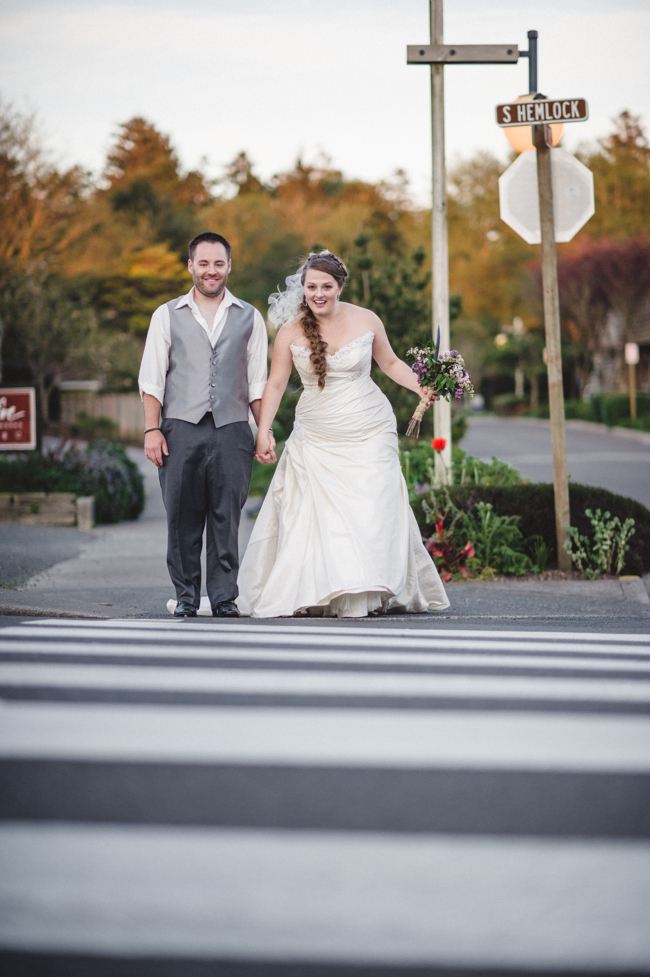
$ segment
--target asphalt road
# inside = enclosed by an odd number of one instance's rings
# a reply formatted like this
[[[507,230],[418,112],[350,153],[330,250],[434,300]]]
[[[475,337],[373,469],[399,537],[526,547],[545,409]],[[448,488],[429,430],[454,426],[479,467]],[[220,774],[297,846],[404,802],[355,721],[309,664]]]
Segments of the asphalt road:
[[[88,534],[74,530],[10,525],[0,526],[0,568],[0,628],[7,612],[116,617],[167,618],[166,601],[174,595],[166,567],[166,524],[156,469],[135,449],[130,449],[131,456],[143,466],[147,493],[145,511],[138,521],[97,528]],[[543,629],[559,631],[615,631],[642,632],[650,630],[650,605],[647,592],[639,581],[625,583],[595,581],[568,585],[560,583],[448,584],[451,606],[446,612],[366,621],[360,627],[447,629],[480,628],[495,629]],[[544,441],[545,427],[521,422],[474,419],[464,443],[474,454],[505,457],[508,444],[515,463],[520,457],[516,446],[532,432]],[[241,525],[240,548],[243,552],[254,523],[246,516]],[[338,628],[337,621],[321,621],[316,628]],[[640,461],[633,471],[650,474],[649,467]],[[614,435],[608,435],[615,449],[620,444]],[[642,445],[643,457],[650,457],[650,449]],[[643,487],[638,481],[635,486],[639,493]]]
[[[641,435],[642,440],[624,436],[580,422],[567,422],[566,436],[568,472],[574,482],[606,488],[619,494],[633,498],[650,508],[650,435]],[[548,421],[526,419],[487,417],[472,417],[461,447],[470,454],[488,460],[494,456],[513,465],[521,471],[523,476],[535,482],[553,482],[550,425]]]
[[[574,635],[262,626],[230,622],[29,621],[0,630],[0,968],[6,977],[434,977],[648,973],[650,969],[650,636]]]

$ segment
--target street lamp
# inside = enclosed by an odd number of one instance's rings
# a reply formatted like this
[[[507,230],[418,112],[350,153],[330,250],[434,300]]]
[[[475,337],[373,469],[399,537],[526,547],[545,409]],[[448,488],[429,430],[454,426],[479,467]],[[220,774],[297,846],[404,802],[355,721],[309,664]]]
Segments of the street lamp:
[[[519,153],[536,149],[532,139],[532,127],[528,125],[503,128],[508,141],[515,151]],[[557,146],[560,141],[563,129],[563,123],[551,123],[550,127],[553,147]],[[515,103],[534,101],[534,94],[529,94],[521,96],[514,100]]]

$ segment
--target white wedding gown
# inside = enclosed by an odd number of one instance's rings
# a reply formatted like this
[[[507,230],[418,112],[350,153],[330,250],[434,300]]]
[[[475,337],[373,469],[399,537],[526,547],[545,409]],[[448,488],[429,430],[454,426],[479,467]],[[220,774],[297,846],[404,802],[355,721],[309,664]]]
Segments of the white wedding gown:
[[[329,356],[324,390],[319,390],[311,365],[309,348],[291,345],[293,360],[305,388],[298,402],[294,426],[257,519],[240,570],[238,607],[242,614],[261,618],[313,613],[342,617],[363,617],[374,611],[420,612],[447,608],[449,603],[433,561],[424,548],[399,463],[396,421],[391,405],[370,377],[374,334],[370,331]]]

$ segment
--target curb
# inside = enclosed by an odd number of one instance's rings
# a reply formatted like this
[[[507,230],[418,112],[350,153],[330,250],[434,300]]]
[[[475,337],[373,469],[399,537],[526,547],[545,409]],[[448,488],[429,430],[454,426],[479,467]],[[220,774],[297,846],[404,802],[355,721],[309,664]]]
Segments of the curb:
[[[633,440],[650,447],[650,433],[623,427],[610,427],[604,424],[574,419],[565,421],[565,428],[573,430],[603,434],[612,434],[629,440]],[[550,420],[542,418],[518,417],[503,417],[496,415],[483,416],[475,415],[471,417],[471,421],[486,422],[494,420],[521,423],[534,426],[550,426]]]
[[[51,610],[29,607],[20,607],[4,606],[0,605],[0,616],[34,617],[57,618],[81,619],[98,620],[109,620],[108,616],[91,614],[79,612],[76,613],[57,610]]]

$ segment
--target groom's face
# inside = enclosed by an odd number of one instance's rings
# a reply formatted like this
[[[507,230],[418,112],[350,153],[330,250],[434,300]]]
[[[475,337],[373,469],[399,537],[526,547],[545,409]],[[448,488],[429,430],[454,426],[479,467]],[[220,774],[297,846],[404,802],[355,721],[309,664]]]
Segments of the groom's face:
[[[193,259],[188,260],[188,268],[192,276],[195,288],[202,294],[208,297],[217,297],[224,290],[231,268],[231,263],[223,244],[203,241],[197,245]]]

